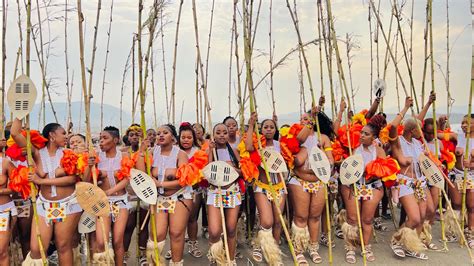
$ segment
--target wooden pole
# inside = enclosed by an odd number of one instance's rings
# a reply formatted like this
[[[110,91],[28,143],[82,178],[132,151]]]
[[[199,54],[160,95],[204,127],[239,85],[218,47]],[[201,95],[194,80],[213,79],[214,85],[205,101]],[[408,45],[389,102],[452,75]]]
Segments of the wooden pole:
[[[145,70],[145,78],[143,75],[143,66],[142,47],[141,43],[142,37],[142,22],[143,0],[139,0],[138,5],[138,31],[137,35],[138,55],[139,86],[140,110],[140,121],[141,127],[143,134],[143,138],[146,138],[145,103],[146,84],[147,68]],[[147,53],[146,58],[148,65],[148,58],[154,37],[154,29],[156,24],[156,20],[158,13],[158,0],[154,0],[153,6],[154,10],[149,20],[151,19],[149,26],[149,35]],[[156,208],[155,205],[150,206],[151,214],[152,237],[153,239],[155,259],[158,265],[160,261],[160,255],[158,250],[157,233],[155,216],[155,212]],[[145,153],[145,161],[148,175],[151,175],[151,167],[148,158],[148,150]]]
[[[404,55],[405,62],[407,67],[410,84],[411,92],[412,92],[415,103],[417,110],[418,113],[420,111],[419,106],[417,98],[414,84],[413,75],[412,69],[409,62],[409,57],[405,42],[403,35],[403,31],[402,30],[400,20],[401,22],[400,14],[398,11],[397,2],[398,1],[394,0],[393,4],[394,10],[395,15],[397,19],[397,27],[400,40]]]
[[[37,190],[35,185],[30,181],[30,189],[31,187],[30,197],[32,202],[33,212],[33,220],[35,227],[36,235],[43,265],[47,265],[46,255],[41,239],[41,233],[39,229],[39,219],[37,210],[36,206],[36,202]],[[30,74],[30,65],[31,35],[31,27],[32,29],[31,20],[31,0],[27,0],[27,16],[26,39],[26,74],[29,78]],[[27,144],[27,159],[29,171],[30,173],[34,171],[33,166],[34,164],[31,147],[32,148],[31,140],[30,127],[30,117],[28,114],[25,119],[25,125]]]
[[[123,100],[125,84],[125,81],[127,73],[130,68],[130,62],[133,51],[133,44],[128,55],[124,68],[122,75],[121,89],[120,98],[120,131],[123,132]],[[136,42],[133,39],[133,43]]]
[[[327,9],[329,24],[329,30],[333,40],[337,63],[339,76],[342,81],[343,86],[341,86],[341,97],[344,98],[344,94],[343,87],[344,87],[349,104],[348,105],[350,111],[350,103],[347,90],[347,86],[345,81],[344,74],[342,67],[341,59],[340,55],[337,41],[332,13],[331,6],[331,0],[326,0],[327,5]],[[363,239],[361,221],[359,204],[358,197],[358,190],[354,182],[353,186],[354,192],[355,197],[354,198],[356,204],[356,208],[359,236],[362,250],[365,251],[365,245]],[[349,152],[352,157],[352,151],[349,134],[349,130],[347,130],[347,135],[349,142]],[[362,252],[364,265],[366,265],[367,261],[365,253],[366,252]],[[345,115],[346,122],[349,127],[350,124],[348,120],[348,115]],[[374,8],[374,6],[371,7]]]
[[[72,121],[72,87],[69,81],[69,69],[68,48],[68,33],[67,35],[68,29],[68,0],[65,0],[65,8],[64,17],[65,15],[64,24],[64,45],[65,47],[64,52],[65,58],[66,78],[67,100],[68,103],[66,125],[69,129],[69,125]]]
[[[238,40],[239,33],[238,32],[236,15],[237,13],[237,6],[238,0],[234,0],[233,13],[233,22],[234,44],[234,53],[236,60],[235,59],[236,64],[237,84],[237,99],[239,107],[239,121],[241,131],[244,127],[245,122],[244,113],[244,101],[242,97],[241,71],[239,55]]]
[[[164,80],[165,98],[167,114],[167,122],[170,123],[170,106],[169,108],[170,103],[168,97],[168,88],[167,77],[166,64],[165,53],[164,38],[163,19],[163,9],[160,9],[160,26],[162,55],[163,73]]]
[[[4,113],[5,107],[4,103],[5,101],[5,80],[6,76],[5,72],[6,58],[7,58],[6,53],[6,44],[7,12],[7,4],[6,0],[3,0],[2,3],[2,59],[1,88],[0,86],[1,94],[0,115],[1,115],[0,120],[0,139],[3,139],[5,135],[4,128],[6,127],[4,126],[5,120],[5,111]]]
[[[232,70],[233,58],[234,38],[234,27],[232,27],[231,32],[231,43],[229,55],[229,65],[228,84],[228,115],[230,116],[232,112],[232,107],[231,102],[232,96],[231,98],[232,92]]]
[[[448,122],[450,117],[453,100],[451,96],[450,87],[450,34],[450,30],[449,9],[449,0],[446,0],[446,53],[446,80],[447,100],[447,112]]]
[[[175,108],[176,108],[175,99],[176,76],[177,51],[178,45],[178,43],[179,30],[181,15],[182,7],[184,0],[180,0],[178,12],[178,16],[176,25],[175,40],[174,44],[173,61],[173,72],[172,76],[171,93],[171,121],[173,125],[176,123],[176,116],[175,118],[176,113]]]
[[[272,103],[273,114],[276,115],[276,105],[274,91],[273,72],[272,68],[273,64],[273,62],[274,44],[272,40],[272,8],[273,2],[274,1],[270,0],[269,9],[269,56],[270,76],[270,87]]]
[[[103,109],[104,99],[105,86],[106,80],[105,82],[107,67],[108,59],[110,51],[109,48],[110,43],[111,29],[113,18],[113,10],[114,0],[111,1],[110,9],[109,26],[108,24],[107,36],[106,53],[102,80],[101,97],[100,112],[101,110],[100,123],[100,127],[102,130],[103,126],[103,113],[104,113]]]
[[[331,106],[332,118],[335,119],[336,115],[336,107],[334,91],[333,84],[332,58],[332,53],[331,38],[327,37],[329,36],[326,32],[326,26],[324,16],[323,9],[321,1],[318,1],[318,12],[320,12],[322,33],[325,51],[327,69],[328,71],[329,82],[331,102]]]
[[[425,24],[424,41],[424,60],[423,71],[421,89],[421,101],[424,102],[425,94],[425,83],[427,70],[428,60],[428,35],[429,19],[428,12],[429,7],[429,3],[427,1],[426,12],[426,20]]]
[[[432,94],[436,92],[434,77],[434,57],[433,44],[432,21],[432,0],[428,0],[429,8],[429,42],[430,50],[431,84],[431,88]],[[440,217],[441,227],[442,239],[444,250],[448,250],[446,237],[445,230],[444,216],[443,212],[442,199],[441,191],[438,196],[438,208]],[[433,120],[433,127],[435,147],[435,154],[436,158],[439,158],[439,143],[437,131],[436,106],[436,101],[432,102]]]
[[[94,149],[91,136],[90,115],[90,101],[91,97],[90,92],[87,91],[86,78],[86,72],[84,58],[84,46],[83,25],[84,17],[82,11],[82,7],[81,0],[77,0],[78,23],[79,29],[79,44],[80,54],[79,52],[80,60],[81,76],[83,96],[84,98],[86,130],[86,139],[88,143],[89,149],[89,153],[93,153]],[[107,265],[110,265],[110,260],[108,244],[108,236],[105,235],[105,225],[102,217],[98,217],[98,220],[101,226],[103,234],[104,242],[104,248],[106,253]],[[94,185],[97,186],[97,180],[98,178],[95,165],[91,169],[93,180]],[[98,25],[99,17],[97,15],[96,27],[96,31]],[[94,39],[94,43],[93,47],[96,47]],[[92,53],[95,54],[95,48]],[[94,38],[96,39],[96,33]]]
[[[251,59],[251,44],[249,36],[248,31],[247,25],[249,24],[248,17],[248,11],[246,7],[246,0],[242,1],[243,16],[243,20],[244,55],[245,55],[247,83],[249,87],[250,107],[250,111],[251,113],[256,111],[255,97],[254,92],[253,85]],[[294,248],[287,227],[286,223],[281,213],[279,200],[276,194],[269,174],[268,169],[265,158],[262,154],[263,150],[262,144],[260,140],[260,135],[257,124],[255,127],[255,131],[257,135],[258,144],[259,148],[258,151],[262,159],[263,166],[273,199],[275,203],[275,208],[279,217],[282,227],[284,232],[294,261],[294,265],[298,265],[296,256]]]
[[[212,129],[211,109],[208,98],[207,87],[206,81],[202,64],[199,64],[202,86],[202,90],[205,102],[208,124],[209,129]],[[228,264],[230,265],[231,261],[227,239],[227,232],[224,213],[223,204],[220,204],[219,208],[220,210],[221,219],[224,241],[224,247]],[[195,36],[197,56],[197,61],[201,63],[201,57],[199,45],[199,35],[196,10],[196,5],[195,0],[192,0],[192,7],[193,17]],[[218,186],[218,193],[221,198],[219,201],[222,203],[222,198],[221,188],[222,187]],[[215,149],[212,149],[213,154],[213,158],[217,158],[216,151]],[[211,141],[214,141],[212,132],[210,132],[211,137]]]
[[[470,156],[471,152],[470,147],[471,136],[472,114],[472,100],[474,92],[474,54],[472,54],[471,75],[471,86],[470,90],[468,106],[467,123],[466,141],[464,153],[464,161],[470,160]],[[464,229],[465,221],[464,217],[466,213],[466,197],[467,183],[469,167],[464,166],[464,173],[462,193],[461,219],[461,228]],[[460,242],[464,245],[467,244],[464,240]]]

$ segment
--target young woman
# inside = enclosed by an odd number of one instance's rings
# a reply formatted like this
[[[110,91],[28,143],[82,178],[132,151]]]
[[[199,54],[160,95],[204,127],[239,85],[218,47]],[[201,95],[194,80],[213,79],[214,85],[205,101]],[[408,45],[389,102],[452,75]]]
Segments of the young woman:
[[[50,123],[44,127],[42,134],[48,141],[45,147],[39,150],[33,147],[32,150],[36,168],[34,173],[30,175],[30,181],[39,186],[40,190],[36,204],[38,213],[41,219],[38,219],[39,230],[43,247],[47,250],[51,239],[54,237],[59,257],[59,263],[62,265],[72,265],[73,261],[72,240],[74,234],[70,233],[76,231],[82,210],[78,204],[74,203],[75,199],[75,184],[77,180],[77,176],[73,175],[67,175],[60,164],[67,141],[65,129],[61,125],[54,123]],[[33,222],[31,226],[30,251],[22,265],[42,265],[41,256],[36,236],[38,230]],[[11,134],[16,143],[21,147],[26,147],[26,139],[21,133],[21,121],[17,119],[12,123]],[[56,214],[60,214],[53,218],[47,218],[48,214]],[[60,211],[63,207],[65,211]]]
[[[124,234],[128,217],[128,210],[130,206],[128,202],[128,196],[126,190],[129,180],[125,177],[120,177],[117,173],[121,168],[122,158],[128,157],[128,153],[122,152],[116,147],[120,140],[120,134],[118,129],[112,126],[109,126],[104,128],[100,135],[100,151],[98,154],[99,161],[97,167],[99,171],[98,182],[101,189],[104,190],[108,197],[111,208],[111,213],[110,217],[104,218],[105,235],[109,236],[110,230],[112,230],[112,239],[113,253],[109,252],[109,256],[115,256],[110,260],[114,259],[116,265],[123,265],[125,251],[124,242]],[[93,263],[104,263],[106,260],[107,252],[104,248],[104,242],[106,241],[103,237],[104,233],[101,227],[97,225],[95,238],[96,242],[96,251],[93,257]]]
[[[303,253],[308,249],[311,260],[315,263],[321,263],[322,259],[318,252],[319,245],[320,220],[325,204],[325,200],[323,190],[323,184],[310,168],[308,160],[311,149],[317,145],[324,151],[331,164],[334,164],[332,153],[330,138],[334,134],[332,128],[332,123],[328,117],[323,113],[314,108],[309,116],[302,117],[302,122],[305,126],[297,136],[298,142],[303,143],[299,152],[295,155],[294,166],[294,176],[290,177],[289,183],[290,197],[294,212],[293,225],[292,223],[293,240],[299,264],[307,265],[308,264]],[[316,132],[317,128],[312,121],[317,114],[321,132],[320,139]]]
[[[31,200],[29,196],[26,199],[22,197],[21,193],[13,193],[12,196],[14,202],[18,213],[14,230],[14,235],[18,238],[19,243],[14,242],[21,247],[20,252],[25,259],[30,250],[30,241],[31,227],[33,215],[33,211],[31,203]],[[7,160],[11,163],[12,170],[19,167],[27,167],[26,152],[22,152],[18,153],[14,150],[18,150],[18,146],[14,145],[14,142],[7,142],[7,148],[5,152],[4,161]],[[9,175],[10,175],[10,170],[8,171]]]
[[[147,135],[147,138],[150,143],[150,150],[153,149],[156,141],[156,133],[155,129],[151,128],[146,131]]]
[[[87,152],[86,142],[86,138],[84,135],[77,133],[79,134],[73,134],[71,133],[69,138],[68,139],[68,145],[69,147],[74,153],[79,154],[86,152]],[[80,248],[79,245],[81,240],[81,236],[77,230],[74,234],[75,234],[73,238],[73,247],[74,261],[81,262]]]
[[[282,265],[281,252],[279,245],[282,227],[279,218],[278,213],[274,208],[280,208],[280,211],[283,212],[286,198],[286,187],[284,182],[283,175],[275,174],[270,174],[272,184],[279,202],[279,206],[276,206],[272,197],[264,169],[259,166],[259,178],[255,181],[254,186],[255,199],[259,215],[260,224],[255,247],[252,255],[254,260],[258,262],[263,262],[262,252],[269,265]],[[271,119],[267,119],[262,122],[261,134],[265,137],[266,143],[265,149],[273,150],[279,153],[281,152],[280,145],[278,141],[278,136],[277,127],[275,121]],[[249,127],[247,134],[245,145],[247,151],[251,152],[255,151],[253,140],[254,129],[257,122],[257,113],[252,113],[248,123]]]
[[[373,232],[372,223],[374,219],[374,215],[384,194],[382,181],[379,179],[366,180],[367,171],[356,184],[360,196],[359,198],[360,218],[362,223],[363,237],[365,248],[361,253],[365,253],[367,261],[371,262],[376,260],[370,244],[370,240]],[[360,242],[359,238],[357,220],[357,211],[354,196],[354,191],[351,186],[341,185],[341,192],[345,205],[347,222],[342,225],[342,229],[344,234],[346,253],[345,258],[347,262],[352,264],[356,263],[355,251],[356,247],[353,243]],[[353,153],[362,155],[364,163],[364,167],[376,159],[386,157],[384,150],[375,143],[381,129],[385,122],[385,118],[380,115],[375,115],[362,129],[360,137],[360,146]]]
[[[87,151],[86,140],[85,136],[81,134],[73,134],[68,140],[69,148],[75,152],[75,153],[79,153]]]
[[[170,265],[183,265],[183,255],[185,232],[186,227],[189,217],[192,204],[192,187],[181,187],[176,177],[176,172],[179,167],[188,162],[188,158],[185,152],[179,149],[180,148],[173,144],[177,142],[177,136],[175,128],[171,125],[163,125],[157,129],[157,142],[153,154],[152,174],[159,193],[157,204],[157,213],[155,217],[155,221],[159,253],[162,253],[168,231],[170,236],[171,254],[172,255]],[[154,263],[155,258],[154,251],[154,243],[152,239],[149,239],[147,245],[147,259],[149,263]]]
[[[419,121],[415,118],[409,118],[404,121],[404,129],[402,135],[398,136],[397,129],[406,113],[412,104],[414,99],[408,97],[402,110],[391,123],[389,134],[389,139],[393,158],[397,160],[401,169],[397,177],[398,187],[398,192],[391,195],[398,195],[400,201],[407,215],[406,223],[392,236],[391,247],[396,256],[403,257],[408,256],[424,260],[428,259],[427,254],[420,252],[430,243],[423,243],[420,238],[423,229],[423,225],[427,212],[427,208],[433,208],[433,202],[427,186],[426,178],[422,174],[418,164],[418,158],[420,154],[424,152],[421,142],[417,140],[422,134],[419,129]]]
[[[468,222],[466,228],[464,228],[467,242],[469,248],[474,249],[474,159],[474,114],[471,114],[471,121],[470,136],[467,136],[468,128],[468,118],[466,115],[463,119],[461,126],[463,134],[459,134],[455,153],[456,157],[456,165],[451,174],[453,183],[455,183],[456,188],[452,188],[448,186],[452,204],[457,213],[457,219],[460,219],[460,212],[462,204],[462,195],[464,180],[464,169],[467,168],[468,172],[466,183],[466,205]],[[466,152],[466,142],[468,137],[470,149]],[[457,228],[449,230],[458,235]],[[445,220],[454,220],[453,216],[448,218],[448,214]],[[463,157],[468,153],[467,160]]]
[[[188,249],[188,253],[192,255],[193,257],[198,258],[202,257],[202,252],[199,248],[197,239],[198,227],[197,219],[198,221],[199,214],[203,200],[203,195],[205,190],[197,184],[193,188],[193,202],[191,212],[187,226],[188,237],[189,239],[187,243]],[[200,150],[200,147],[197,141],[196,135],[192,127],[189,123],[182,123],[179,129],[179,146],[187,155],[190,160],[193,157],[196,151]]]
[[[140,202],[140,207],[138,210],[138,198],[133,190],[131,186],[127,186],[128,198],[130,204],[129,215],[124,236],[124,243],[126,252],[125,256],[127,260],[129,256],[129,248],[132,241],[133,235],[137,226],[137,215],[139,215],[138,223],[140,227],[144,222],[146,227],[148,224],[148,219],[145,220],[148,210],[148,205],[143,202]],[[140,153],[140,140],[142,139],[143,133],[141,127],[137,124],[133,124],[127,129],[125,137],[127,141],[121,151],[128,153],[128,157],[134,157],[137,152]],[[140,230],[138,243],[139,249],[139,263],[141,265],[146,263],[146,249],[147,241],[149,237],[148,230]],[[150,144],[148,148],[148,155],[152,156],[152,147],[154,146],[156,138],[156,133],[154,129],[147,129],[147,140]],[[140,170],[146,171],[146,167]]]
[[[223,120],[223,124],[228,128],[229,142],[229,143],[233,149],[236,149],[240,142],[240,137],[238,134],[239,128],[238,123],[234,117],[228,116]]]
[[[238,179],[231,184],[221,188],[221,195],[228,196],[229,198],[228,202],[219,202],[220,197],[218,188],[211,185],[208,189],[207,198],[209,229],[209,242],[210,246],[208,256],[211,263],[216,263],[220,265],[227,264],[223,240],[220,238],[223,232],[222,228],[220,208],[220,204],[223,204],[225,216],[227,239],[231,263],[236,266],[235,258],[237,242],[237,224],[241,202],[241,194]],[[214,138],[214,142],[210,143],[209,156],[209,162],[216,161],[223,161],[234,167],[240,176],[239,162],[240,158],[236,150],[232,148],[229,142],[229,130],[225,124],[220,123],[214,126],[213,132]],[[214,158],[212,149],[216,149],[217,158]]]
[[[4,157],[4,153],[0,151],[0,219],[3,221],[0,224],[0,265],[10,265],[9,248],[10,239],[12,234],[12,230],[16,224],[17,214],[17,210],[11,196],[14,192],[8,187],[9,177],[14,167],[14,166],[8,159]],[[0,147],[2,151],[6,145],[6,140],[2,139],[0,142]]]
[[[195,132],[197,142],[203,151],[207,151],[209,147],[209,140],[205,138],[206,136],[205,128],[200,124],[196,123],[192,125],[192,127]],[[203,193],[202,196],[203,200],[201,204],[202,211],[201,224],[202,236],[207,239],[208,239],[208,229],[207,210],[206,203],[207,197],[206,193]]]

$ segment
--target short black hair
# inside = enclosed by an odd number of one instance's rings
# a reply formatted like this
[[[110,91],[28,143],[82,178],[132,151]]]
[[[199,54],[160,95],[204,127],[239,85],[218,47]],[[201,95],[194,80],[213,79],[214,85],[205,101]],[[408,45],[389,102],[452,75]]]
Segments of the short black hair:
[[[108,132],[112,137],[120,139],[120,134],[119,129],[113,126],[108,126],[103,129],[103,131],[104,131]]]

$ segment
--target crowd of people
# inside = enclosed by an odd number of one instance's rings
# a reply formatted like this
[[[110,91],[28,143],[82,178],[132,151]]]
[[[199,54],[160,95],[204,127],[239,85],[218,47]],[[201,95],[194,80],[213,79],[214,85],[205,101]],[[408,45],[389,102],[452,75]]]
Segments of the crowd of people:
[[[23,260],[23,265],[42,265],[41,248],[49,254],[56,249],[60,265],[73,265],[88,256],[93,265],[102,265],[108,261],[121,266],[132,260],[129,256],[132,239],[137,236],[139,265],[162,265],[168,260],[169,265],[182,265],[185,251],[197,259],[206,255],[198,244],[199,220],[202,234],[209,242],[207,257],[213,265],[235,265],[240,253],[237,239],[240,234],[250,239],[252,260],[282,266],[282,250],[286,248],[283,227],[288,225],[297,265],[324,262],[319,250],[320,245],[335,247],[331,232],[344,240],[345,262],[356,263],[360,253],[369,263],[377,260],[370,242],[376,230],[387,231],[382,219],[394,219],[396,206],[401,206],[401,216],[389,245],[395,256],[428,260],[425,250],[439,250],[430,232],[439,215],[444,215],[447,242],[459,241],[461,234],[465,235],[467,247],[474,250],[474,122],[468,130],[468,115],[463,119],[460,133],[451,131],[446,115],[436,120],[425,117],[436,97],[433,93],[419,114],[407,115],[414,101],[408,97],[403,108],[392,121],[387,122],[385,114],[378,111],[381,98],[375,99],[370,109],[355,113],[347,111],[346,103],[342,100],[333,121],[324,112],[324,99],[301,117],[299,122],[292,125],[279,125],[276,116],[260,121],[256,113],[252,113],[246,125],[241,125],[232,117],[227,117],[207,132],[203,124],[183,122],[177,129],[169,123],[146,131],[137,124],[131,125],[122,136],[115,126],[107,126],[101,131],[98,146],[91,150],[84,135],[79,132],[70,132],[57,123],[47,124],[41,132],[33,130],[27,134],[21,120],[13,120],[6,130],[6,139],[1,141],[0,212],[0,265],[8,265],[10,261]],[[78,224],[84,212],[76,199],[76,182],[95,182],[107,195],[111,208],[110,215],[86,238],[78,232]],[[453,185],[447,189],[455,214],[437,211],[441,189],[431,185],[421,171],[418,159],[424,153],[440,166]],[[150,174],[159,193],[156,206],[141,202],[129,183],[131,167]],[[239,176],[234,182],[218,188],[202,177],[203,166],[213,161],[222,161],[232,166]],[[340,164],[352,154],[362,155],[365,172],[353,186],[343,185],[339,177]],[[323,151],[330,163],[331,178],[326,185],[310,167],[309,159],[314,146]],[[267,173],[261,162],[261,150],[270,150],[281,153],[289,172],[283,174]],[[466,217],[461,217],[463,186],[466,186]],[[466,219],[464,232],[459,232],[454,224],[455,219]],[[38,189],[37,195],[33,194],[30,182]],[[156,215],[148,215],[149,208],[155,208]],[[326,205],[325,188],[328,192],[330,204]],[[465,150],[467,138],[471,140],[469,150]],[[38,216],[37,227],[33,219],[34,211]],[[331,221],[333,231],[328,230],[327,220]],[[198,171],[184,171],[192,165]],[[441,210],[448,209],[444,200]],[[168,238],[169,250],[164,248]],[[31,159],[26,149],[31,149]]]

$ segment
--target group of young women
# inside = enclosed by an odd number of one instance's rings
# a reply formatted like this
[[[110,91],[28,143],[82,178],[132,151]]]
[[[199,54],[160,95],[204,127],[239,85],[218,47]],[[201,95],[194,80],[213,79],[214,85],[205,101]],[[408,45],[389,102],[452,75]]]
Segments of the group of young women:
[[[138,235],[139,265],[160,265],[169,258],[169,265],[182,265],[185,248],[192,257],[201,258],[204,254],[198,244],[198,218],[202,209],[203,234],[209,241],[207,257],[211,263],[236,265],[238,233],[252,238],[252,260],[282,266],[283,225],[290,226],[291,239],[298,264],[321,263],[323,259],[319,252],[319,245],[334,245],[328,239],[325,188],[329,191],[330,221],[335,217],[336,236],[344,239],[347,263],[356,263],[358,251],[370,262],[376,260],[371,244],[375,218],[379,216],[379,207],[384,197],[392,204],[401,204],[400,226],[391,239],[391,247],[396,256],[428,259],[423,250],[438,250],[429,231],[435,220],[440,190],[428,183],[419,166],[419,156],[424,153],[439,162],[454,186],[448,186],[450,200],[459,217],[445,213],[448,242],[457,241],[460,235],[453,223],[454,219],[460,219],[463,185],[467,185],[467,222],[464,231],[469,249],[474,247],[474,122],[468,131],[467,116],[462,123],[462,133],[456,134],[449,129],[447,118],[443,116],[437,121],[424,118],[436,95],[431,95],[422,112],[415,117],[406,115],[412,104],[412,98],[407,98],[404,107],[389,124],[384,113],[376,113],[381,99],[376,99],[369,110],[345,116],[346,103],[342,101],[336,118],[332,122],[322,110],[324,102],[301,116],[300,123],[279,126],[276,117],[259,122],[256,112],[251,114],[245,131],[239,131],[238,122],[230,116],[215,125],[207,139],[204,126],[198,124],[182,123],[177,131],[173,125],[168,124],[143,132],[139,125],[131,124],[123,137],[114,126],[104,127],[95,150],[88,150],[85,136],[67,132],[61,125],[54,123],[47,124],[41,133],[33,130],[27,135],[20,120],[12,121],[8,141],[2,141],[0,188],[0,265],[7,265],[13,256],[9,248],[21,250],[24,265],[42,265],[41,250],[50,251],[53,244],[57,251],[60,265],[74,265],[86,256],[80,255],[81,237],[77,229],[83,211],[76,198],[76,182],[95,182],[107,195],[111,208],[110,216],[103,219],[104,227],[97,225],[95,232],[89,234],[86,253],[93,264],[101,265],[108,261],[120,266],[133,259],[128,256],[134,231]],[[224,187],[216,187],[201,177],[193,182],[183,182],[183,169],[191,164],[198,165],[199,171],[209,162],[224,161],[234,168],[240,177]],[[140,201],[129,184],[130,167],[150,173],[158,192],[157,204],[149,206]],[[364,173],[354,186],[342,185],[338,178],[341,164],[351,153],[363,157]],[[261,148],[280,153],[288,166],[288,173],[266,173],[261,164]],[[313,147],[319,147],[331,163],[331,178],[326,185],[310,167]],[[247,221],[247,230],[238,230],[239,219]],[[39,220],[33,220],[33,203]],[[81,162],[71,167],[71,157]],[[147,215],[151,207],[155,208],[156,215]],[[362,240],[359,236],[358,216],[361,224]],[[471,144],[469,150],[465,150],[468,137]],[[164,250],[168,236],[170,250]],[[468,170],[467,181],[464,175],[464,169]],[[111,249],[106,247],[111,238]],[[262,139],[257,139],[257,129]]]

